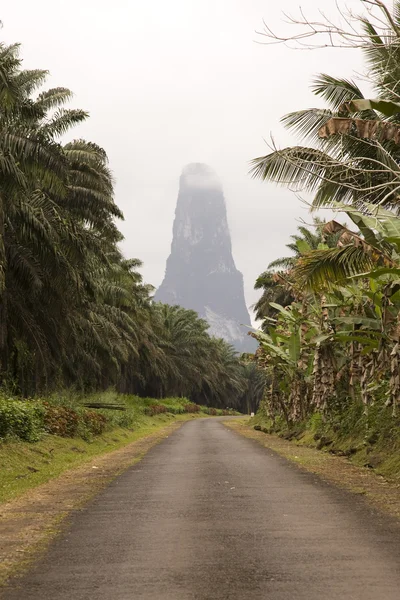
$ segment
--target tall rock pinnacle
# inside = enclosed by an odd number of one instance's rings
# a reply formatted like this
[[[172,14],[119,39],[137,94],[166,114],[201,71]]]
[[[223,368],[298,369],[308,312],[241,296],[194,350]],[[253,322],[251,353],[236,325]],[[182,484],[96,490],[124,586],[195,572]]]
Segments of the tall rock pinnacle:
[[[194,163],[186,166],[182,172],[173,228],[173,236],[171,253],[167,261],[164,280],[155,295],[155,300],[173,305],[177,304],[185,308],[192,309],[198,312],[199,316],[207,320],[210,326],[209,333],[217,337],[221,337],[230,343],[240,352],[251,352],[255,350],[255,341],[247,335],[248,329],[241,325],[250,325],[250,318],[245,303],[242,273],[237,270],[233,258],[224,197],[221,183],[213,170],[205,164]]]

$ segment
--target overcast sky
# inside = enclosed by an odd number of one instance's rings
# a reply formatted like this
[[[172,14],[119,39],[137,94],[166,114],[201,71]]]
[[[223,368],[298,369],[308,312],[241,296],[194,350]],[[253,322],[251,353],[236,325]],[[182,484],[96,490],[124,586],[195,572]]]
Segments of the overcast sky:
[[[315,73],[323,72],[348,77],[362,68],[358,52],[339,50],[294,51],[281,46],[264,46],[256,43],[263,19],[275,29],[284,30],[282,10],[296,15],[300,4],[309,15],[316,15],[316,0],[150,0],[16,0],[4,3],[0,10],[3,27],[0,34],[6,42],[21,42],[25,68],[47,68],[51,73],[47,87],[62,86],[70,88],[75,94],[73,106],[89,110],[91,117],[86,124],[76,129],[71,137],[87,137],[106,148],[116,180],[116,201],[126,214],[122,229],[125,236],[124,249],[127,256],[142,258],[144,279],[156,286],[161,283],[170,246],[179,175],[184,165],[190,162],[206,162],[214,168],[223,182],[236,264],[244,276],[246,300],[249,306],[255,302],[259,294],[253,290],[254,281],[271,260],[286,254],[285,246],[301,218],[310,220],[305,209],[291,191],[254,181],[248,176],[249,160],[269,151],[263,140],[273,134],[277,144],[287,145],[296,141],[279,124],[280,117],[293,110],[321,105],[308,90]],[[317,5],[327,13],[335,14],[335,0],[322,0]],[[359,0],[349,0],[346,5],[362,9]]]

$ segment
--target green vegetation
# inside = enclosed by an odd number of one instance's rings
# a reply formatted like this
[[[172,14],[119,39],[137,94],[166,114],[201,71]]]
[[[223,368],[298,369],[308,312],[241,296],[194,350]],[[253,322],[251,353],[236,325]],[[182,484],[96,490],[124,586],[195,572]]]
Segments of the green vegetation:
[[[262,381],[262,375],[241,361],[232,347],[223,341],[209,336],[207,323],[191,310],[154,303],[152,299],[152,286],[145,284],[138,271],[141,261],[123,257],[119,244],[123,238],[116,224],[123,216],[114,199],[113,179],[105,151],[94,142],[78,139],[64,143],[64,137],[89,117],[84,110],[65,107],[73,95],[67,88],[43,89],[47,75],[45,70],[23,70],[18,43],[8,46],[3,43],[0,49],[0,386],[14,395],[29,397],[52,394],[58,390],[71,388],[86,393],[115,388],[122,393],[158,398],[185,396],[192,402],[223,408],[230,406],[255,408],[258,398],[254,398],[255,380]],[[66,410],[61,410],[59,417],[67,418]]]
[[[284,419],[278,418],[273,421],[268,413],[261,409],[250,422],[256,429],[269,434],[273,434],[299,445],[303,445],[325,451],[334,455],[346,457],[356,465],[373,469],[379,474],[391,479],[400,480],[400,418],[394,418],[384,405],[378,404],[371,406],[368,416],[363,413],[362,403],[351,403],[348,407],[331,414],[325,421],[320,413],[314,413],[307,419],[292,424],[288,426]]]
[[[80,396],[71,393],[57,394],[45,399],[24,400],[15,398],[0,398],[0,443],[13,439],[35,443],[47,435],[72,438],[79,438],[90,442],[94,437],[117,428],[133,428],[142,422],[144,416],[151,417],[162,414],[174,415],[187,414],[209,414],[217,416],[240,414],[228,409],[216,409],[191,403],[185,398],[168,398],[158,401],[152,398],[141,398],[136,396],[122,395],[110,392],[88,396]]]
[[[350,227],[336,220],[329,221],[314,220],[315,232],[302,225],[289,245],[292,256],[274,261],[255,284],[264,291],[257,305],[258,316],[263,319],[262,330],[254,334],[260,344],[255,360],[267,379],[266,393],[260,411],[261,427],[294,438],[339,452],[353,454],[359,463],[379,468],[385,474],[398,474],[400,468],[398,407],[400,399],[400,200],[400,3],[396,2],[392,15],[381,2],[371,2],[380,13],[374,21],[373,12],[364,17],[353,17],[352,43],[364,51],[368,67],[368,75],[379,100],[367,100],[354,82],[322,74],[313,85],[313,92],[327,103],[327,108],[302,110],[283,117],[284,124],[311,144],[278,150],[254,160],[253,175],[313,195],[312,209],[329,208],[345,215],[352,222]],[[347,37],[339,32],[342,42]]]

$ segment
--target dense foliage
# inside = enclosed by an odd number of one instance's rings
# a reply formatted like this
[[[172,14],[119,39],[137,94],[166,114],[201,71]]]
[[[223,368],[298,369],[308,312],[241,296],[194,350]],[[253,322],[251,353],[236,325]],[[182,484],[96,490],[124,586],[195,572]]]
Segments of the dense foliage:
[[[249,371],[249,367],[241,363],[229,345],[208,335],[207,324],[192,311],[152,303],[150,286],[144,284],[138,270],[141,261],[124,258],[119,247],[122,237],[115,222],[123,216],[113,197],[113,181],[105,151],[94,143],[79,139],[64,144],[64,135],[88,118],[86,111],[64,108],[72,95],[68,88],[42,90],[47,71],[22,69],[18,46],[0,44],[0,383],[15,392],[26,396],[57,388],[73,386],[85,390],[104,389],[114,385],[123,392],[158,397],[184,395],[194,401],[219,406],[248,406],[249,387],[254,388],[254,376],[261,382],[261,376]]]
[[[190,402],[185,398],[166,398],[159,400],[128,395],[120,395],[110,391],[81,396],[66,392],[56,394],[45,399],[39,398],[25,400],[0,394],[0,441],[17,439],[29,442],[37,442],[47,434],[65,438],[81,438],[89,442],[94,437],[114,428],[135,429],[145,422],[146,418],[163,414],[169,417],[182,414],[198,414],[218,416],[236,414],[233,410],[211,408]]]
[[[313,194],[313,208],[328,207],[344,214],[353,223],[349,227],[336,220],[315,222],[315,233],[303,227],[290,245],[293,256],[276,261],[259,278],[257,285],[264,292],[257,306],[259,316],[264,318],[263,331],[255,334],[260,343],[256,361],[268,379],[265,406],[270,417],[285,419],[289,425],[303,420],[316,412],[326,416],[344,414],[351,405],[362,405],[367,424],[371,405],[378,405],[396,416],[400,399],[400,180],[400,3],[396,1],[393,15],[379,1],[375,4],[382,12],[379,30],[370,19],[361,17],[354,24],[353,34],[360,28],[359,40],[367,59],[369,76],[379,98],[375,100],[365,99],[355,82],[324,75],[319,76],[312,89],[329,104],[326,109],[309,109],[290,114],[282,119],[286,126],[310,140],[313,145],[290,147],[254,160],[254,176]]]

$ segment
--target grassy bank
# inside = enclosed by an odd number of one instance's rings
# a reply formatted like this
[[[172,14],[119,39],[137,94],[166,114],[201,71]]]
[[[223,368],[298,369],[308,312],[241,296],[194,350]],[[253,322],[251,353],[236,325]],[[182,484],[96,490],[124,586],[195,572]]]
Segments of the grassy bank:
[[[112,392],[82,398],[72,394],[60,394],[44,400],[38,400],[31,404],[11,399],[9,406],[17,405],[12,416],[17,431],[28,432],[31,440],[20,439],[16,434],[6,435],[0,442],[0,502],[16,498],[28,490],[57,477],[67,470],[92,460],[94,469],[96,466],[95,457],[110,452],[149,435],[172,422],[186,420],[205,415],[210,413],[210,409],[190,404],[186,399],[175,398],[158,401],[130,396],[119,396]],[[97,434],[92,431],[92,420],[88,421],[87,414],[94,413],[101,417],[102,431]],[[84,405],[94,403],[121,406],[126,410],[102,409],[86,409]],[[26,418],[20,409],[31,411],[33,404],[35,416],[33,426],[30,420],[22,419],[21,415]],[[48,429],[60,431],[58,435],[49,433]],[[46,407],[48,417],[43,417],[43,406]],[[223,412],[212,409],[211,414],[222,414]],[[74,425],[73,431],[69,426],[70,422]],[[7,418],[11,420],[8,409]],[[97,425],[98,417],[93,422]]]
[[[306,446],[318,449],[335,455],[347,457],[354,465],[366,467],[389,479],[400,480],[400,418],[392,416],[392,410],[382,405],[370,406],[368,416],[363,414],[363,407],[361,403],[349,405],[349,407],[325,421],[319,413],[302,422],[290,427],[282,420],[271,421],[261,410],[250,422],[256,429],[262,432],[277,435],[300,446]]]

